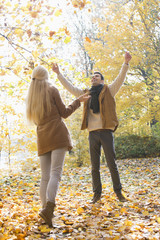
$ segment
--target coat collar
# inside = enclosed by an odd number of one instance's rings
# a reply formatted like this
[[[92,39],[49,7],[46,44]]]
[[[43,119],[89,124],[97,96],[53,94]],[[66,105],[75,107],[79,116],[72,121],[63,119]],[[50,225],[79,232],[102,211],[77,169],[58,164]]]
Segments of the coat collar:
[[[102,99],[104,96],[105,91],[108,90],[108,87],[105,83],[103,87],[103,88],[99,96],[99,99]]]

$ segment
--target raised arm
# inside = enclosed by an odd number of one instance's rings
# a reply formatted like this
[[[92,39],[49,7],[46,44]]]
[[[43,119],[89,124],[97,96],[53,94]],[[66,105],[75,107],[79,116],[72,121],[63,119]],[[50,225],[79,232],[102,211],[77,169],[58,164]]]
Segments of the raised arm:
[[[124,62],[120,71],[117,77],[116,78],[109,86],[110,91],[113,97],[115,96],[121,87],[124,81],[129,67],[129,63],[132,57],[129,52],[127,52],[125,53]]]
[[[53,63],[52,68],[52,69],[57,75],[57,77],[63,86],[72,94],[77,97],[78,97],[83,94],[84,94],[84,91],[83,90],[73,86],[60,72],[59,67],[56,63]]]

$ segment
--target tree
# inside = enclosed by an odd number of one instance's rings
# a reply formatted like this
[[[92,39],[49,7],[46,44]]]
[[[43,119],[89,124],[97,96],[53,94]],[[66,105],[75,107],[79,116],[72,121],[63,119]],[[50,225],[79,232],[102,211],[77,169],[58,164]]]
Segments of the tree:
[[[131,124],[134,131],[136,126],[144,126],[146,129],[147,125],[152,126],[158,121],[160,121],[160,116],[159,112],[160,106],[159,100],[160,94],[160,68],[159,64],[160,56],[160,50],[159,46],[160,42],[160,20],[158,15],[159,9],[158,1],[154,0],[150,1],[142,0],[144,1],[119,1],[105,2],[107,7],[104,9],[103,14],[104,19],[101,18],[98,20],[99,24],[99,31],[97,35],[97,40],[86,44],[86,49],[95,63],[95,68],[99,69],[102,72],[109,83],[116,77],[123,61],[123,55],[126,50],[130,51],[133,57],[131,64],[132,71],[130,71],[130,76],[125,83],[125,87],[122,88],[121,93],[117,95],[118,111],[123,126],[127,127]]]

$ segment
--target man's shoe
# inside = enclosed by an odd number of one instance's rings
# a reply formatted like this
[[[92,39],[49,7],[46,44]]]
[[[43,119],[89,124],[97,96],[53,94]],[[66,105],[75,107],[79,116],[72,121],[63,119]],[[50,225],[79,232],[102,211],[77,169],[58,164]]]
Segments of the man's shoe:
[[[93,199],[92,199],[91,203],[95,203],[100,200],[101,196],[101,194],[99,193],[94,193]]]
[[[116,193],[116,194],[120,202],[126,202],[127,200],[121,192],[120,192]]]

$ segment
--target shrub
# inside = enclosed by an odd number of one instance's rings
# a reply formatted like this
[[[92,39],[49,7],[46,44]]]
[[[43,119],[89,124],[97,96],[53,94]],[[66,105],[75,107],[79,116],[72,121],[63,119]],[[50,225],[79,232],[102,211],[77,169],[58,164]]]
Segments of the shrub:
[[[130,135],[126,135],[124,136],[120,136],[115,138],[115,142],[116,158],[119,159],[129,158],[133,158],[160,157],[160,140],[158,137],[152,136],[146,136]]]

